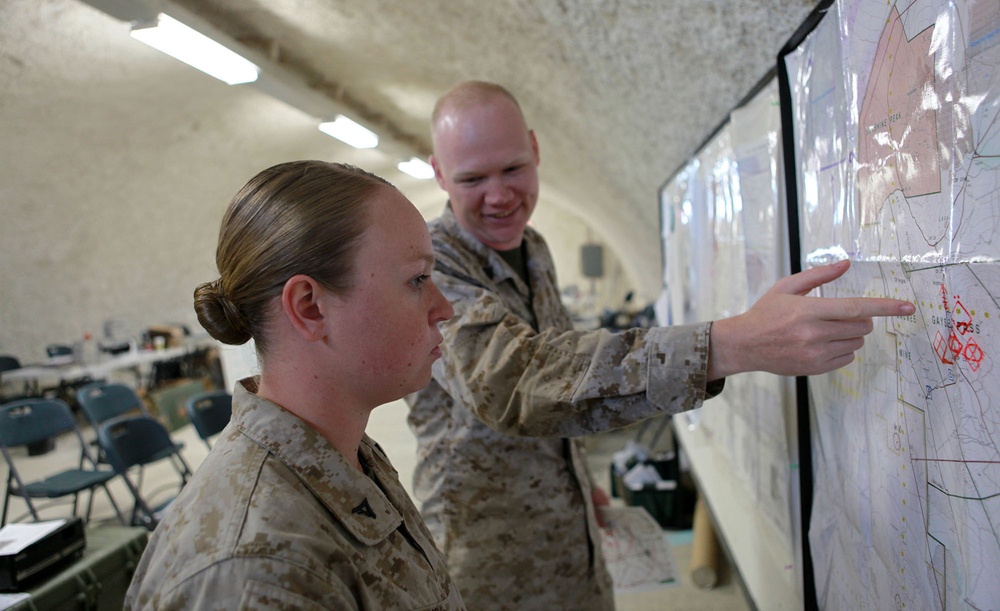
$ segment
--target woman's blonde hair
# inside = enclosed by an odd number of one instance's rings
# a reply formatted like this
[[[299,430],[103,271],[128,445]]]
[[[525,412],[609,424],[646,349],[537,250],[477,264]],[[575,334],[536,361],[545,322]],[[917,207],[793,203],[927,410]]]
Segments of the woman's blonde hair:
[[[220,279],[199,285],[194,292],[194,305],[199,321],[212,337],[226,344],[241,345],[253,337],[259,354],[266,354],[268,342],[266,330],[272,303],[280,295],[287,280],[298,273],[308,275],[332,292],[343,294],[352,287],[355,255],[359,239],[371,222],[365,204],[377,190],[391,185],[382,178],[355,167],[344,164],[308,160],[282,163],[258,173],[234,196],[222,220],[216,256]]]

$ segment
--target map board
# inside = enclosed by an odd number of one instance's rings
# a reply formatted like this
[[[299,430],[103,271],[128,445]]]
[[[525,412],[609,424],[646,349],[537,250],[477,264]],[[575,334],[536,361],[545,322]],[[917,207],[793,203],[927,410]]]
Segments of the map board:
[[[685,164],[662,187],[660,192],[667,318],[672,325],[715,320],[743,312],[780,277],[787,274],[788,262],[781,150],[781,124],[777,79],[769,74]],[[802,574],[786,576],[785,571],[801,571],[801,528],[799,524],[797,454],[793,392],[790,379],[754,372],[729,377],[724,392],[675,422],[675,427],[698,427],[699,438],[691,443],[709,442],[718,455],[708,462],[723,464],[726,478],[733,476],[736,487],[728,487],[719,498],[712,498],[710,483],[718,482],[723,473],[698,473],[705,465],[693,465],[700,482],[699,490],[712,508],[716,522],[723,516],[721,502],[753,507],[765,524],[718,524],[731,555],[744,572],[762,559],[756,548],[761,533],[779,562],[779,579],[791,581],[791,594],[782,601],[801,599]],[[743,574],[752,598],[761,603],[751,578]],[[762,588],[774,588],[775,582],[761,577]],[[692,462],[701,454],[688,447]],[[682,442],[690,436],[681,431]]]
[[[820,289],[823,296],[886,296],[911,300],[918,308],[912,317],[879,320],[854,363],[841,370],[809,379],[813,488],[808,537],[820,609],[1000,609],[1000,366],[1000,263],[1000,2],[982,0],[926,1],[844,0],[825,4],[814,16],[814,25],[779,61],[778,71],[788,84],[789,101],[785,104],[791,189],[803,268],[847,257],[853,263],[846,277]]]

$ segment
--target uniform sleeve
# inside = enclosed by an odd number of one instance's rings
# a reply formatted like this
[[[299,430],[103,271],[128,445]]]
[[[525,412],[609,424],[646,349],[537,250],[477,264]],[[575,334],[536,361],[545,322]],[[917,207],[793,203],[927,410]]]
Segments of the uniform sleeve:
[[[440,326],[444,336],[444,356],[434,367],[434,379],[455,399],[473,411],[488,426],[508,435],[569,437],[590,434],[624,426],[654,415],[675,413],[696,407],[709,395],[706,387],[710,323],[613,332],[606,330],[586,331],[534,330],[529,323],[516,315],[490,290],[445,273],[435,272],[434,280],[454,306],[456,315]]]

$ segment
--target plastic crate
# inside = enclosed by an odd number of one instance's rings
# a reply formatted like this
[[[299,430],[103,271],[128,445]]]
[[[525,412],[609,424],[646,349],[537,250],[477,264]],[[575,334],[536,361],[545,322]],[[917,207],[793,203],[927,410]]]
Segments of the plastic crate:
[[[645,508],[656,521],[665,529],[680,530],[691,528],[697,492],[680,481],[678,460],[674,457],[666,460],[648,460],[644,463],[653,465],[663,480],[657,485],[648,485],[639,490],[631,490],[622,480],[622,476],[611,465],[611,491],[613,496],[623,499],[627,505]]]

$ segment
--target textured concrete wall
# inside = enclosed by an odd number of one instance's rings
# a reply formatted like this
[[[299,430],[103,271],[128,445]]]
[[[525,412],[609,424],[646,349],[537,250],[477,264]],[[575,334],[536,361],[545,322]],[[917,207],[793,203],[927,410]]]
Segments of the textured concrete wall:
[[[395,163],[377,151],[355,151],[316,131],[313,118],[251,89],[227,86],[154,51],[130,45],[130,52],[149,55],[130,62],[119,61],[123,43],[121,24],[73,0],[48,0],[0,4],[0,237],[0,354],[13,354],[27,362],[42,359],[47,343],[72,343],[86,332],[99,333],[106,318],[120,319],[135,332],[153,323],[181,322],[197,328],[190,297],[196,284],[215,278],[214,251],[220,218],[231,196],[254,173],[277,162],[306,158],[347,161],[382,174]],[[542,203],[536,224],[552,238],[564,284],[579,284],[579,246],[589,238],[585,223],[558,206]],[[437,214],[445,198],[434,184],[403,180],[389,176],[428,216]],[[599,282],[619,293],[618,280]],[[625,277],[613,261],[608,268]]]

